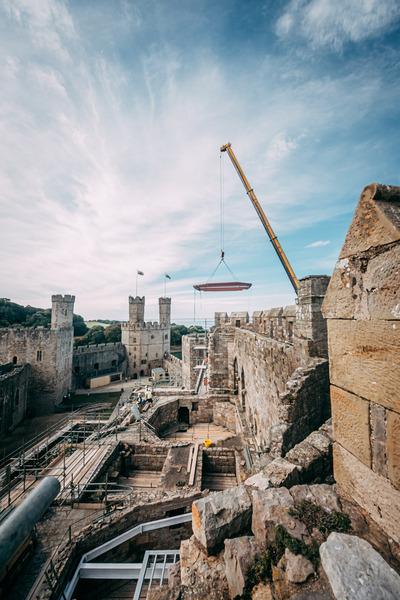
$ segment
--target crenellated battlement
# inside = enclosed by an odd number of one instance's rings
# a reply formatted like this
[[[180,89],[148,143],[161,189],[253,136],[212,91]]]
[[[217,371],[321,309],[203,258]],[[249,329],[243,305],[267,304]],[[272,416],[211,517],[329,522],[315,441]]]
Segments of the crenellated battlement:
[[[161,324],[157,322],[151,322],[131,323],[127,322],[121,324],[121,329],[128,331],[130,330],[139,331],[162,330],[170,329],[170,325],[166,323],[165,324]]]
[[[124,345],[120,342],[115,342],[113,343],[108,343],[94,344],[83,346],[79,346],[74,349],[74,355],[83,354],[87,354],[95,352],[102,352],[102,351],[106,352],[112,350],[124,350]]]
[[[53,294],[51,298],[52,302],[53,302],[74,303],[75,301],[75,297],[74,295],[66,294],[64,295],[58,294],[54,295]]]

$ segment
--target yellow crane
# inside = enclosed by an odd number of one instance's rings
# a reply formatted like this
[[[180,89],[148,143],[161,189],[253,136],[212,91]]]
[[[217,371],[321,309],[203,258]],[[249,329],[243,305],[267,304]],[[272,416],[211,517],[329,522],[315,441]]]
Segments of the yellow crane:
[[[297,295],[299,287],[299,282],[283,249],[278,240],[278,239],[269,222],[262,207],[259,202],[254,191],[246,177],[233,151],[230,142],[220,147],[220,152],[227,152],[235,169],[237,172],[245,188],[246,192],[252,203],[262,223],[277,254],[279,259],[285,270],[294,289]]]

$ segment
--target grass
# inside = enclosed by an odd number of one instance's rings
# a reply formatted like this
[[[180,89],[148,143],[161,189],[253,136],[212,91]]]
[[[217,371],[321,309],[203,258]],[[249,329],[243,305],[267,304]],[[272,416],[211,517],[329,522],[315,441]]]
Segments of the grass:
[[[322,533],[327,536],[333,531],[345,533],[351,529],[351,522],[349,516],[341,512],[335,511],[328,512],[321,507],[307,500],[304,500],[289,510],[289,514],[303,522],[306,526],[310,534],[315,527]]]

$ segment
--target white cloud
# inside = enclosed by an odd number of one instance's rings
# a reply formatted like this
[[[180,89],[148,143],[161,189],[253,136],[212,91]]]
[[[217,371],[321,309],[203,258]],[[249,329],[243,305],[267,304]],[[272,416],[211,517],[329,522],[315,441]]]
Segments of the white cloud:
[[[305,67],[296,71],[281,57],[255,57],[252,67],[226,64],[203,48],[180,48],[154,34],[154,22],[144,31],[146,14],[133,13],[130,20],[124,15],[131,3],[122,2],[123,33],[132,25],[140,40],[130,39],[124,62],[115,50],[106,51],[109,39],[119,39],[118,19],[109,19],[100,36],[98,13],[92,39],[72,9],[81,3],[64,3],[59,0],[20,0],[0,6],[0,57],[0,140],[0,221],[0,278],[4,296],[39,306],[48,305],[50,293],[69,292],[77,294],[77,311],[88,317],[124,318],[127,312],[127,295],[134,292],[137,267],[147,273],[141,285],[149,301],[163,293],[162,273],[171,273],[175,318],[193,315],[193,282],[206,280],[218,259],[219,145],[230,140],[279,237],[350,210],[348,202],[339,204],[329,191],[337,189],[336,156],[329,155],[321,178],[320,157],[336,137],[338,112],[342,128],[354,127],[371,109],[383,111],[397,94],[395,87],[384,85],[380,68],[358,66],[358,71],[321,79]],[[231,164],[225,166],[227,246],[230,267],[236,272],[234,259],[251,271],[252,263],[243,259],[257,237],[266,248],[265,234]],[[269,287],[255,286],[251,296],[204,298],[204,315],[227,306],[257,308],[285,303],[292,290],[285,279],[277,296],[275,279]],[[86,13],[86,23],[93,27],[93,7]],[[55,45],[39,41],[50,40],[56,35]]]
[[[283,132],[279,132],[279,133],[275,135],[270,144],[267,153],[267,159],[274,161],[279,161],[287,157],[291,153],[298,147],[298,139],[290,138]]]
[[[330,244],[332,242],[329,240],[318,240],[304,246],[307,248],[317,248],[326,246]]]
[[[276,32],[279,37],[291,39],[301,36],[315,49],[325,47],[339,50],[348,42],[357,42],[378,36],[393,26],[400,19],[400,3],[396,0],[342,0],[338,2],[330,0],[291,0],[285,10],[276,22]]]

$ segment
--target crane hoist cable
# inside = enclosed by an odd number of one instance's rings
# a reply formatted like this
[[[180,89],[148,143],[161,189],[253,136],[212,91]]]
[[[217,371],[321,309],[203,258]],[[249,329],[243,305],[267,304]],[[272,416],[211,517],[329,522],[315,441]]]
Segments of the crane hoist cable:
[[[222,154],[220,153],[219,181],[220,195],[220,246],[221,250],[220,259],[217,265],[206,283],[197,284],[193,285],[195,290],[207,292],[217,292],[240,291],[246,290],[250,288],[252,284],[238,281],[235,275],[225,260],[225,252],[224,248],[225,242],[224,219],[224,196],[225,192],[224,187],[224,178]],[[224,265],[234,279],[231,281],[209,282],[215,275],[221,265]]]

